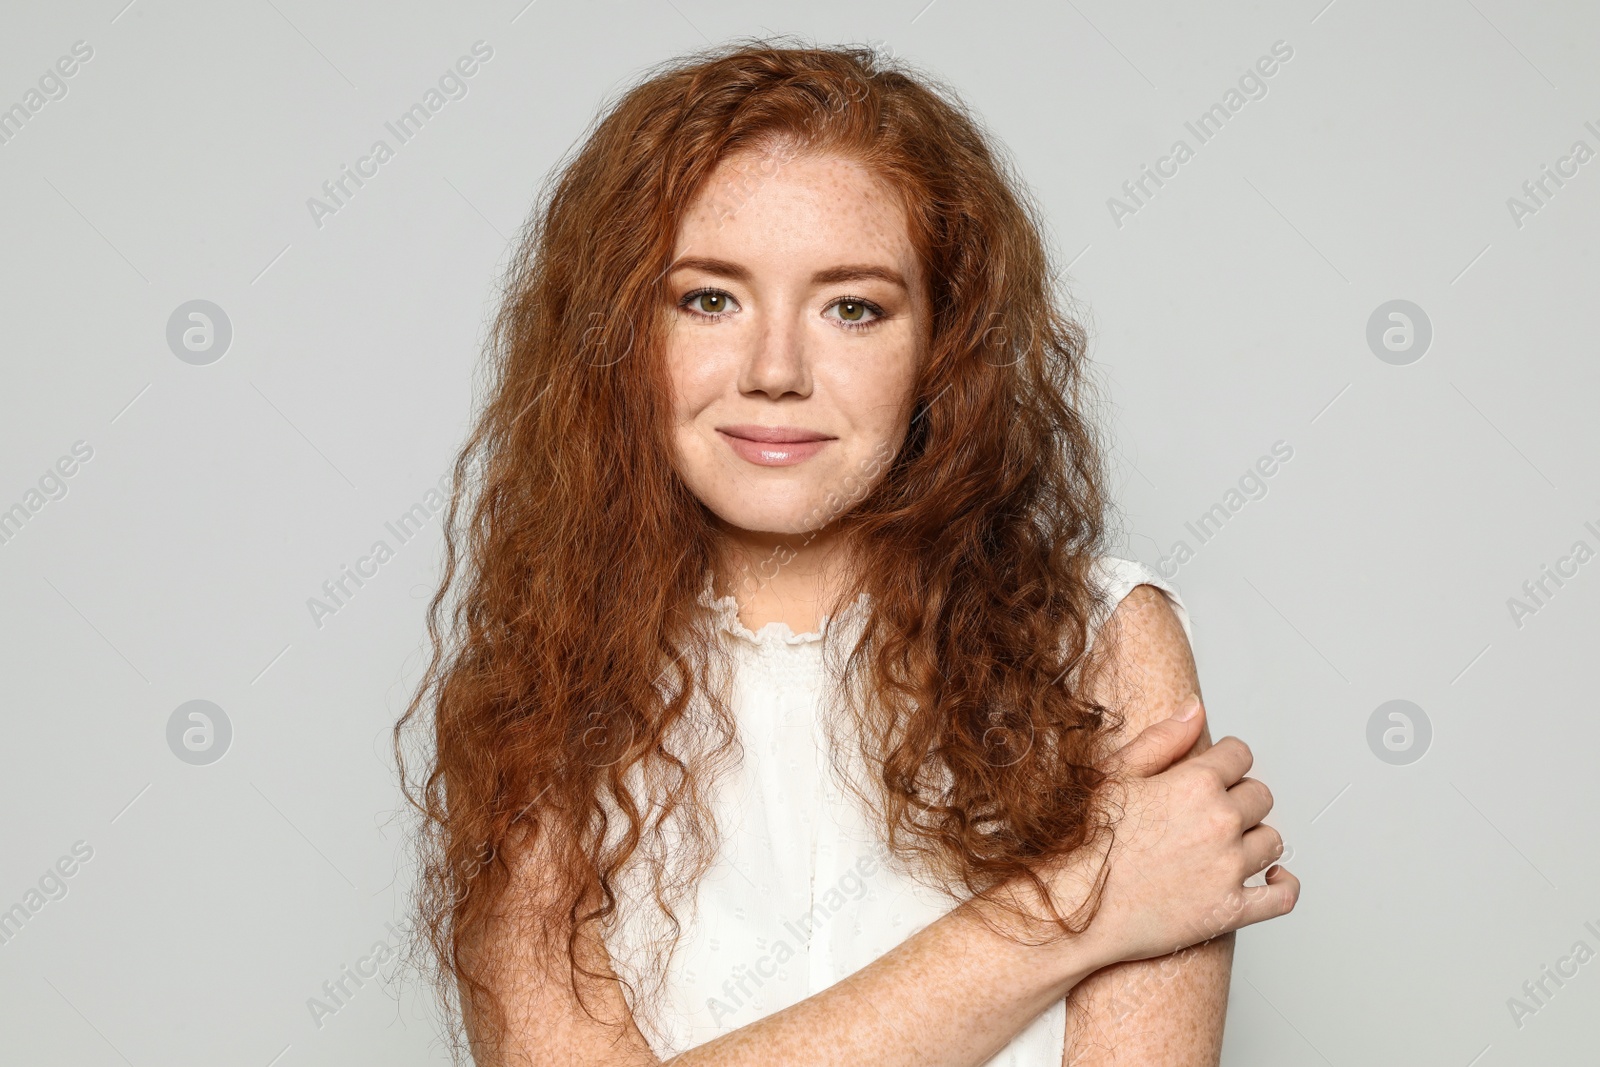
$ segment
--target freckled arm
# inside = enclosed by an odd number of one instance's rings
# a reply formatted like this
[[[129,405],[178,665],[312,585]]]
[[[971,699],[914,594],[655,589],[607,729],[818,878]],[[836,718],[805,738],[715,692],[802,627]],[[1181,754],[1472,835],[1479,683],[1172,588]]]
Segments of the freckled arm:
[[[650,1067],[665,1062],[681,1067],[834,1067],[844,1064],[878,1067],[978,1067],[1012,1040],[1031,1021],[1114,955],[1091,939],[1058,942],[1047,947],[1024,945],[991,928],[970,900],[953,909],[860,970],[804,1000],[663,1061],[655,1055],[634,1022],[599,934],[582,937],[580,961],[604,978],[584,981],[584,997],[599,1019],[586,1016],[573,994],[563,959],[557,973],[545,970],[512,925],[488,930],[486,938],[500,977],[495,984],[508,1012],[506,1046],[490,1050],[467,1010],[462,1017],[479,1067]],[[532,848],[513,862],[513,890],[528,894],[538,883],[539,858]],[[1012,919],[1002,913],[990,913],[988,921],[1005,929]]]
[[[1095,972],[1075,987],[1068,999],[1067,1039],[1062,1067],[1215,1067],[1219,1064],[1235,939],[1232,931],[1163,957],[1117,963]],[[1141,584],[1124,597],[1096,639],[1114,642],[1104,671],[1088,685],[1098,701],[1118,708],[1125,719],[1118,741],[1133,737],[1149,725],[1170,715],[1189,695],[1201,693],[1194,658],[1181,624],[1161,590]],[[1211,746],[1207,729],[1187,755],[1192,756]]]

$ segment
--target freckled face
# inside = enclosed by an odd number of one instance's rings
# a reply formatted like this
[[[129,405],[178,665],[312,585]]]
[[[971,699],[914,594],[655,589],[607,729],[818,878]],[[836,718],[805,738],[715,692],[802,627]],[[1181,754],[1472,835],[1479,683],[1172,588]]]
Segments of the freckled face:
[[[742,531],[806,533],[829,525],[876,484],[905,438],[927,315],[924,278],[903,211],[890,187],[857,162],[836,156],[779,153],[739,153],[722,161],[682,222],[666,283],[668,327],[664,352],[673,389],[675,461],[690,490],[722,521]]]

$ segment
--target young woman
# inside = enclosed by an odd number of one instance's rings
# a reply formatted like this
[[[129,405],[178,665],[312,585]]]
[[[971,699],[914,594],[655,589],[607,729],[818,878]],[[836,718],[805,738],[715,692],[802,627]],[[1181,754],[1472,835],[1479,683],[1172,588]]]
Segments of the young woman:
[[[428,703],[427,777],[408,792],[423,814],[420,914],[449,1008],[453,991],[478,1064],[838,1065],[893,1067],[1218,1062],[1234,929],[1290,911],[1299,882],[1279,866],[1248,886],[1283,850],[1245,744],[1207,739],[1182,601],[1143,566],[1106,555],[1101,460],[1084,408],[1085,334],[1059,307],[1038,225],[995,151],[951,95],[861,49],[776,47],[756,41],[674,63],[623,95],[567,163],[535,215],[495,329],[496,376],[484,412],[456,465],[456,485],[476,484],[449,644],[436,621],[458,565],[452,500],[444,580],[428,612],[435,659],[395,735],[405,777],[403,727]]]

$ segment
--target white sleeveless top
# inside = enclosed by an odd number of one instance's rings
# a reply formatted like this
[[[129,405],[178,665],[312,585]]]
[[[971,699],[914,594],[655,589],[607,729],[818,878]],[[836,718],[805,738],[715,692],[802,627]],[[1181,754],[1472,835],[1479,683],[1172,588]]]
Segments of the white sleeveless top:
[[[659,1019],[635,1016],[656,1055],[667,1058],[813,995],[868,964],[956,906],[953,899],[899,868],[859,800],[836,781],[822,721],[828,674],[824,669],[822,633],[796,634],[780,621],[753,632],[739,622],[733,596],[712,600],[722,632],[735,647],[732,705],[745,758],[717,777],[712,802],[719,828],[717,861],[698,884],[689,908],[677,908],[684,927],[661,986]],[[1066,1007],[1060,1000],[1034,1019],[985,1067],[1059,1067],[1063,1058]],[[636,905],[649,897],[619,878],[620,917],[604,937],[615,969],[631,978],[642,946],[662,931],[659,913]],[[1151,584],[1166,594],[1188,636],[1190,619],[1175,587],[1141,563],[1107,556],[1097,560],[1091,575],[1107,592],[1106,613],[1138,584]],[[842,629],[860,624],[865,595],[834,621]],[[847,654],[855,636],[847,632],[840,640]]]

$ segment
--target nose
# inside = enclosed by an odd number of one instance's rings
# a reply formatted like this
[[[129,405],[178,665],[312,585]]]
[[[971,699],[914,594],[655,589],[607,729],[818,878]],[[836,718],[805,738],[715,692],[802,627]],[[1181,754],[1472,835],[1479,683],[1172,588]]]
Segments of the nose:
[[[747,355],[740,376],[740,390],[744,395],[763,394],[774,401],[786,395],[809,396],[812,389],[812,376],[808,358],[806,333],[801,313],[796,310],[766,317],[761,329],[754,332],[752,349]]]

